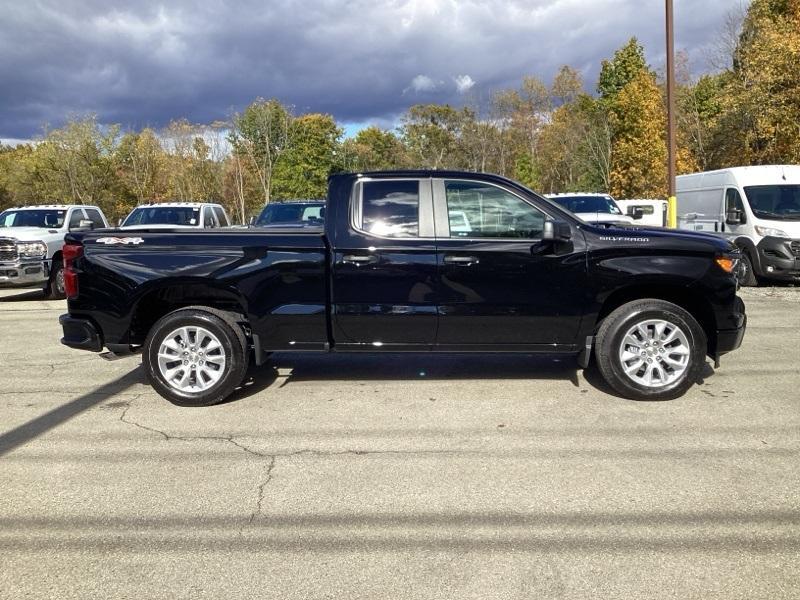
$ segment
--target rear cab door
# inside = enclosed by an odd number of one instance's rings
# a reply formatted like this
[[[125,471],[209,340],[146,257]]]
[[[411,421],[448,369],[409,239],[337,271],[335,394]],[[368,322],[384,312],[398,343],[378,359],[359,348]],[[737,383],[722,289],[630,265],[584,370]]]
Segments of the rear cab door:
[[[332,329],[337,348],[348,350],[429,350],[435,341],[437,319],[436,300],[437,275],[436,246],[434,235],[432,190],[430,177],[386,176],[364,176],[355,178],[346,210],[337,210],[336,221],[336,238],[332,256]]]

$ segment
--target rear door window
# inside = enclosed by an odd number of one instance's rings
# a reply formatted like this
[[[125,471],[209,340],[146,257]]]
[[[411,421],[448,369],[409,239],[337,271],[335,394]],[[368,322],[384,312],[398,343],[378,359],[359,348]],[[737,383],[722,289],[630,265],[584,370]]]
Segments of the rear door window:
[[[376,236],[400,238],[419,237],[419,227],[420,185],[419,180],[391,180],[389,181],[368,181],[363,183],[362,190],[362,198],[358,223],[360,229]]]

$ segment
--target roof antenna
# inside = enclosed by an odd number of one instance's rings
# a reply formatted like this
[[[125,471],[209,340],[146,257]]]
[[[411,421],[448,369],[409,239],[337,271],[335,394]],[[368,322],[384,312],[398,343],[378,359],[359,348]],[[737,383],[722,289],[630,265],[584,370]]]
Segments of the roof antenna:
[[[786,181],[785,168],[786,167],[782,165],[781,167],[782,171],[782,178],[785,182]]]

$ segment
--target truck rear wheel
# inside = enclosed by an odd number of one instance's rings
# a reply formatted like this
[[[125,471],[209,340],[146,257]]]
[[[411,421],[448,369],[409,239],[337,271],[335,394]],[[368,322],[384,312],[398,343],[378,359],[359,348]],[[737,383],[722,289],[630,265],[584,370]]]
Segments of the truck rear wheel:
[[[681,396],[698,380],[705,361],[707,339],[703,329],[690,313],[675,304],[655,299],[643,299],[628,303],[616,309],[603,320],[596,339],[596,353],[598,368],[608,384],[624,397],[637,400],[666,400]]]
[[[249,355],[247,341],[243,331],[232,314],[205,307],[190,307],[172,312],[158,321],[149,332],[143,348],[143,363],[152,386],[162,397],[179,406],[208,406],[221,402],[241,383],[247,371]]]

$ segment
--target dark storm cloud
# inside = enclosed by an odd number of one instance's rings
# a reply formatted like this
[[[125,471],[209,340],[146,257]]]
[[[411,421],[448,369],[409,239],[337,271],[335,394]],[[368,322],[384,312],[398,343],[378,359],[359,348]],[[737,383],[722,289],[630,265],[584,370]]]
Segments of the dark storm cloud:
[[[663,63],[663,4],[662,0],[491,0],[481,1],[431,0],[183,1],[34,1],[0,0],[0,138],[27,138],[39,132],[43,124],[59,125],[70,114],[96,113],[102,122],[116,122],[131,126],[161,126],[173,118],[185,117],[197,123],[225,118],[257,97],[276,97],[302,111],[332,112],[340,121],[357,122],[388,120],[415,102],[458,102],[460,93],[516,85],[526,73],[549,79],[561,63],[581,69],[591,90],[601,61],[634,34],[644,43],[654,66]],[[676,0],[677,42],[702,66],[704,48],[716,37],[733,0]]]

